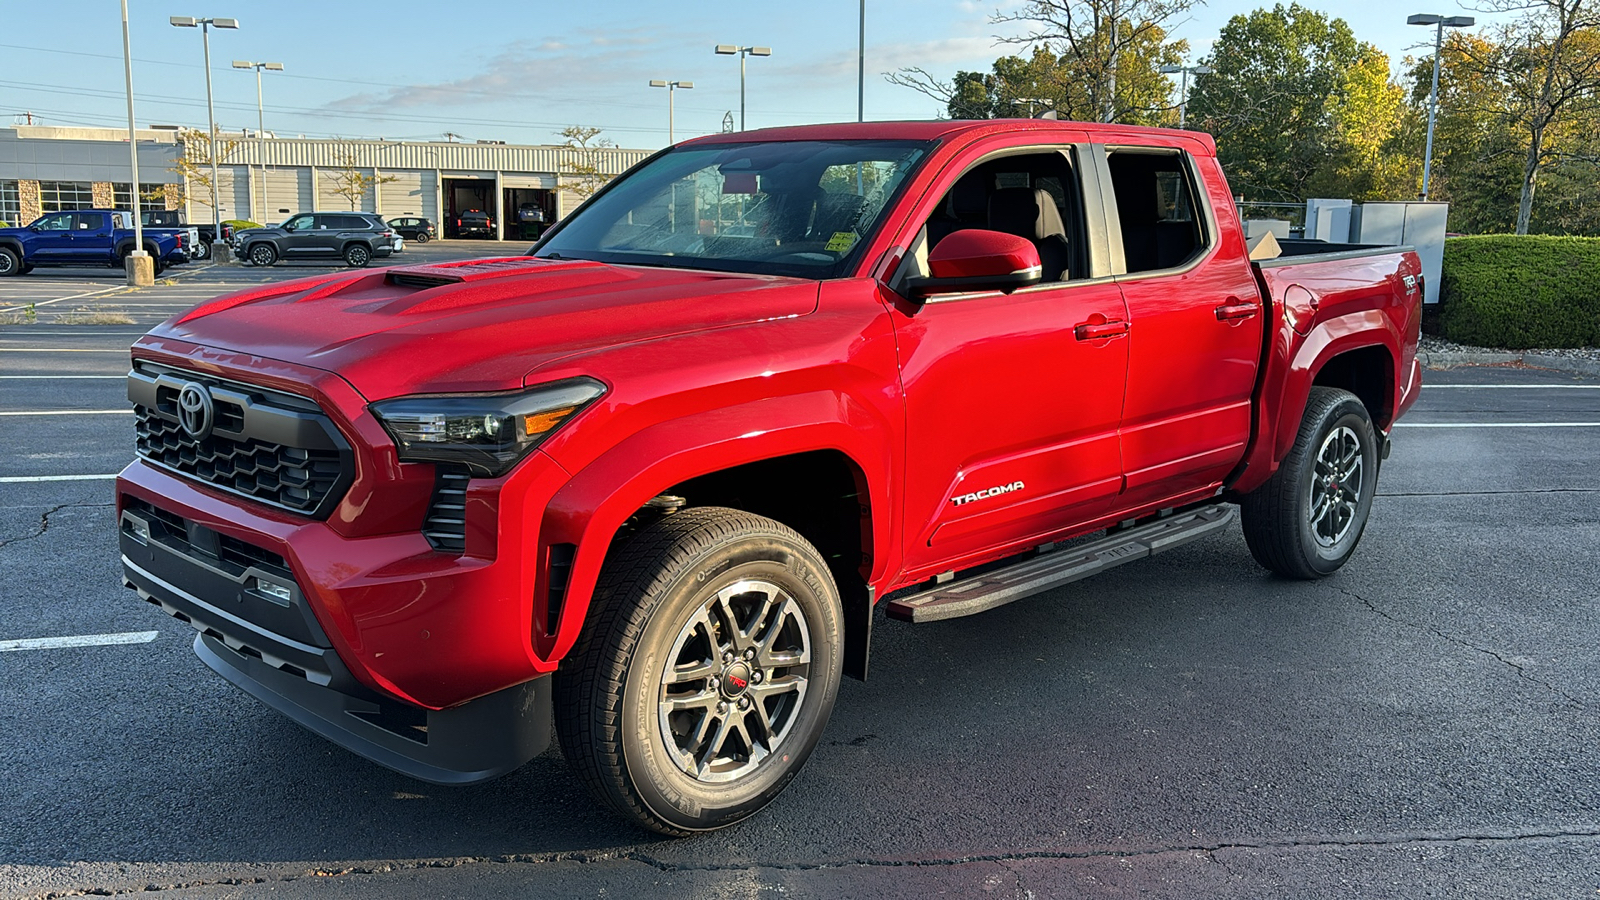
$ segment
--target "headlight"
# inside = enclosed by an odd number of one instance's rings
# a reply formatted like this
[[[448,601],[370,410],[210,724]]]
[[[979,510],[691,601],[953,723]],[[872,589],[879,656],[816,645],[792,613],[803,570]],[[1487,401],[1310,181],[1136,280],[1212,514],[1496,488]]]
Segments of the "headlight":
[[[465,464],[474,474],[493,477],[504,473],[568,420],[605,393],[605,385],[593,379],[582,378],[545,385],[523,392],[465,395],[461,394],[406,397],[374,403],[370,408],[394,440],[403,461]]]

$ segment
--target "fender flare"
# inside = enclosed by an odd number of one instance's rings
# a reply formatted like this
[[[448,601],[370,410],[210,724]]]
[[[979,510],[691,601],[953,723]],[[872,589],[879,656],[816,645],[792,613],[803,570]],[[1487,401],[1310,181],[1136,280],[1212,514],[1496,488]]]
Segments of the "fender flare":
[[[1315,324],[1289,359],[1269,354],[1258,409],[1273,412],[1274,420],[1263,415],[1256,424],[1250,449],[1228,486],[1234,494],[1248,493],[1271,478],[1296,439],[1312,385],[1328,362],[1346,353],[1373,347],[1383,347],[1391,361],[1391,409],[1399,409],[1401,336],[1381,309],[1368,309],[1335,317]],[[1374,422],[1381,431],[1387,423]]]
[[[544,508],[538,526],[541,557],[550,544],[570,543],[577,546],[555,635],[537,648],[551,666],[572,650],[587,617],[591,596],[613,539],[624,522],[648,500],[684,480],[750,463],[814,451],[838,451],[850,462],[867,493],[869,548],[875,581],[891,560],[890,479],[893,471],[889,436],[874,426],[871,410],[847,396],[828,391],[765,399],[702,412],[650,426],[625,439],[575,473]],[[541,565],[535,598],[546,596],[548,571]],[[794,422],[771,430],[752,429],[761,421]]]

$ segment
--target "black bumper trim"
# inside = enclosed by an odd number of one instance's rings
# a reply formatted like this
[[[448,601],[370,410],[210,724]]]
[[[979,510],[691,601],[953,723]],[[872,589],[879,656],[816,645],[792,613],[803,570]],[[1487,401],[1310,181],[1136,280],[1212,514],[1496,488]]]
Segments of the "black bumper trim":
[[[194,643],[195,652],[211,668],[239,688],[321,737],[372,761],[410,777],[440,785],[467,785],[489,780],[514,771],[549,746],[551,734],[551,679],[544,676],[447,710],[423,710],[396,702],[367,700],[317,686],[232,650],[209,635],[199,634]],[[418,722],[397,730],[377,723],[382,720],[392,723],[409,712]]]

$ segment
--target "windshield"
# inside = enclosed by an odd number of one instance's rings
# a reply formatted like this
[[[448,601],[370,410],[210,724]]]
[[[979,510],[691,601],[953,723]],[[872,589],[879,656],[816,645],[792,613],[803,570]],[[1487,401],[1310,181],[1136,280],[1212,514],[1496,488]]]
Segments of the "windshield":
[[[538,246],[535,256],[820,278],[835,277],[874,230],[882,212],[930,145],[907,141],[796,141],[679,148],[663,155],[611,187]]]

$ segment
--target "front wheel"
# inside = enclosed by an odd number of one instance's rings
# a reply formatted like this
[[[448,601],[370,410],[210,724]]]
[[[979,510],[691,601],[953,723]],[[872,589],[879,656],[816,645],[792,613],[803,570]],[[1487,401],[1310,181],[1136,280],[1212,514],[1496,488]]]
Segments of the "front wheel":
[[[276,251],[269,243],[258,243],[249,248],[248,257],[252,265],[263,267],[270,267],[276,262],[278,255]]]
[[[833,707],[841,674],[842,620],[837,590],[822,557],[801,536],[778,522],[737,510],[706,507],[665,516],[613,551],[597,588],[585,632],[554,681],[558,732],[566,758],[596,797],[638,825],[664,834],[682,835],[729,826],[766,806],[793,780],[818,741]]]
[[[1377,437],[1365,407],[1355,395],[1341,389],[1319,386],[1312,388],[1294,447],[1270,480],[1245,497],[1241,505],[1242,528],[1252,554],[1263,567],[1288,578],[1311,579],[1328,575],[1340,568],[1353,554],[1368,520],[1378,474]]]
[[[9,248],[0,247],[0,277],[8,277],[23,274],[25,270],[17,253]]]

